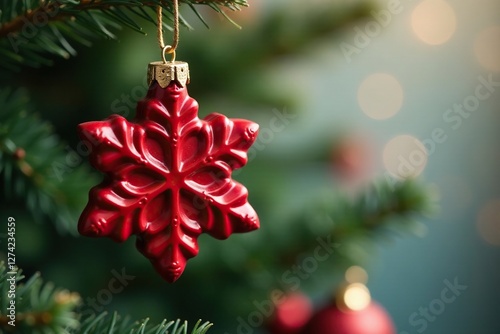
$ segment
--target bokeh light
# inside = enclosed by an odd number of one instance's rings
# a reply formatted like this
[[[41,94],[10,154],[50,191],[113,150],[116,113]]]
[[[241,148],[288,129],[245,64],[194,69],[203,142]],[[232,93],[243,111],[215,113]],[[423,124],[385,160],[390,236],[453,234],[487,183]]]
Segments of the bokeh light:
[[[437,45],[445,43],[452,37],[456,30],[457,24],[455,12],[451,6],[445,0],[425,0],[418,4],[412,13],[411,21],[413,30],[419,39],[428,44],[433,45]]]
[[[474,49],[475,55],[480,65],[484,67],[485,69],[497,72],[500,72],[500,26],[493,26],[484,30],[479,33],[475,40]]]
[[[347,308],[354,311],[359,311],[364,309],[370,304],[371,300],[370,292],[366,286],[360,283],[355,283],[350,285],[346,289],[343,298],[344,303]]]
[[[368,280],[368,275],[367,273],[362,267],[358,266],[352,266],[346,270],[345,277],[346,281],[350,283],[361,283],[366,284]]]
[[[363,112],[368,116],[374,119],[380,120],[389,118],[395,115],[401,108],[404,96],[402,87],[397,79],[393,76],[386,73],[376,73],[367,77],[361,84],[358,90],[358,102]]]
[[[484,240],[489,243],[493,245],[500,246],[500,199],[496,199],[488,202],[480,209],[477,218],[477,226],[479,233]]]
[[[424,146],[420,140],[410,135],[400,135],[390,140],[385,146],[383,152],[383,162],[386,169],[391,175],[399,179],[403,179],[420,175],[426,167],[428,160],[428,154]]]

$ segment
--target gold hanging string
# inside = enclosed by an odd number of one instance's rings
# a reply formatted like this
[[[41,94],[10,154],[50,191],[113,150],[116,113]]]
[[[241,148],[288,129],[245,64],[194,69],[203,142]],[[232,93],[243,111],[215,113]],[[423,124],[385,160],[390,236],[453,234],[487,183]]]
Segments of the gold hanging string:
[[[175,62],[176,53],[176,49],[179,43],[179,7],[178,0],[172,0],[173,6],[174,19],[173,36],[173,40],[172,45],[165,45],[164,41],[163,32],[163,19],[162,6],[160,5],[157,6],[157,10],[158,34],[157,32],[158,43],[162,51],[162,56],[164,63],[167,63],[166,58],[165,59],[166,54],[172,54],[171,62]]]
[[[169,0],[167,1],[172,1],[174,27],[173,40],[172,45],[165,45],[164,41],[162,20],[163,8],[162,6],[167,0],[158,1],[157,12],[157,18],[158,26],[157,35],[158,43],[161,49],[163,61],[151,62],[148,66],[148,82],[150,86],[155,80],[161,88],[166,88],[170,83],[174,82],[181,87],[185,87],[190,81],[189,67],[187,62],[175,61],[176,56],[175,52],[179,42],[179,0]],[[171,54],[171,60],[167,62],[166,57],[167,54]]]

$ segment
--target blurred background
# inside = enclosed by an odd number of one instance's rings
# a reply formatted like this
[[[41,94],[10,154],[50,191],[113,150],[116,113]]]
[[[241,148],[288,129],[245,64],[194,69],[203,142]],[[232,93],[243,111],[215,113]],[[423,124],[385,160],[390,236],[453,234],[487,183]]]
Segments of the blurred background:
[[[250,7],[228,15],[244,28],[240,30],[214,11],[201,11],[210,27],[208,31],[186,7],[181,11],[194,30],[182,29],[177,58],[189,62],[191,73],[190,95],[200,103],[200,116],[216,111],[231,117],[244,117],[260,123],[261,133],[249,156],[249,164],[233,176],[249,189],[250,201],[261,217],[261,230],[245,235],[234,235],[222,242],[204,235],[200,237],[200,254],[189,262],[185,274],[173,285],[166,284],[135,248],[133,239],[120,245],[108,240],[77,237],[45,221],[36,223],[21,199],[1,198],[1,215],[17,217],[17,261],[28,275],[40,270],[45,279],[81,294],[84,301],[83,311],[119,310],[136,318],[150,317],[157,322],[165,317],[193,320],[200,318],[216,323],[213,333],[266,333],[265,326],[241,326],[256,309],[255,302],[265,300],[276,287],[285,291],[284,274],[334,224],[317,205],[336,206],[335,194],[356,199],[374,178],[390,184],[413,176],[432,190],[428,195],[439,194],[439,210],[431,216],[416,216],[409,235],[396,227],[379,235],[363,235],[349,241],[349,246],[340,252],[348,259],[320,262],[317,270],[299,281],[300,289],[319,307],[327,302],[349,266],[356,264],[366,269],[371,297],[386,309],[400,333],[500,334],[500,290],[496,285],[500,280],[500,87],[500,2],[493,0],[460,1],[426,0],[353,1],[343,0],[250,0]],[[24,68],[20,73],[0,72],[1,87],[23,87],[30,91],[32,109],[53,124],[56,133],[67,142],[66,152],[78,152],[77,124],[117,113],[132,119],[136,102],[143,98],[147,90],[146,73],[147,64],[160,58],[153,25],[146,23],[147,37],[128,30],[118,31],[118,41],[96,41],[92,48],[78,47],[79,56],[38,69]],[[121,268],[134,277],[121,293],[99,303],[99,294]],[[61,172],[64,179],[76,168],[87,168],[86,156]],[[442,295],[446,287],[456,295],[452,302]],[[100,176],[88,168],[89,177],[95,185]],[[79,195],[86,201],[85,188]]]

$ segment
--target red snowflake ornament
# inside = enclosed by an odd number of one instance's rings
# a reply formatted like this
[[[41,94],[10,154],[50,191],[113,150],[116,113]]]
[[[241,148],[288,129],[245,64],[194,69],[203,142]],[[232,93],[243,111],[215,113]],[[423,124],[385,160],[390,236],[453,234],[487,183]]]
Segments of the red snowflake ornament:
[[[153,79],[145,99],[138,103],[136,119],[131,123],[119,115],[112,115],[106,120],[79,124],[79,134],[91,149],[90,159],[93,166],[106,174],[104,181],[90,190],[88,203],[80,218],[78,228],[82,235],[93,237],[109,237],[120,243],[133,234],[137,235],[136,245],[140,252],[150,260],[155,268],[166,281],[173,282],[178,279],[184,270],[188,259],[197,255],[199,250],[197,239],[201,233],[207,233],[218,239],[226,239],[233,233],[248,232],[259,228],[259,221],[256,213],[247,200],[248,195],[246,187],[230,179],[232,171],[247,164],[247,151],[258,135],[258,125],[250,121],[239,119],[229,119],[222,114],[212,113],[202,120],[198,118],[198,103],[188,95],[186,86],[176,80],[167,81],[166,88]]]

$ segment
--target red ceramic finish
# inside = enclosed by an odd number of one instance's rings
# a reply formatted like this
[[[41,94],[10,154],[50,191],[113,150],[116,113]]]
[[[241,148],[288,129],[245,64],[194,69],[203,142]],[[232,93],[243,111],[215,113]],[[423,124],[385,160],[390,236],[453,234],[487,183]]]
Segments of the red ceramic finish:
[[[152,263],[165,280],[173,283],[182,273],[189,258],[196,256],[199,250],[197,239],[202,232],[219,239],[226,239],[233,233],[248,232],[259,228],[259,221],[256,213],[247,200],[248,194],[245,187],[231,179],[232,171],[247,164],[247,151],[255,140],[258,133],[258,125],[250,121],[238,119],[230,119],[220,114],[212,113],[202,120],[198,119],[198,103],[188,95],[187,89],[173,81],[165,88],[161,88],[155,81],[151,84],[146,98],[138,103],[136,119],[131,123],[121,116],[113,115],[103,121],[88,122],[79,125],[79,134],[91,150],[90,159],[93,166],[106,174],[104,181],[90,190],[88,203],[80,218],[78,228],[82,235],[93,237],[109,237],[119,242],[126,240],[131,234],[137,235],[137,247]]]

